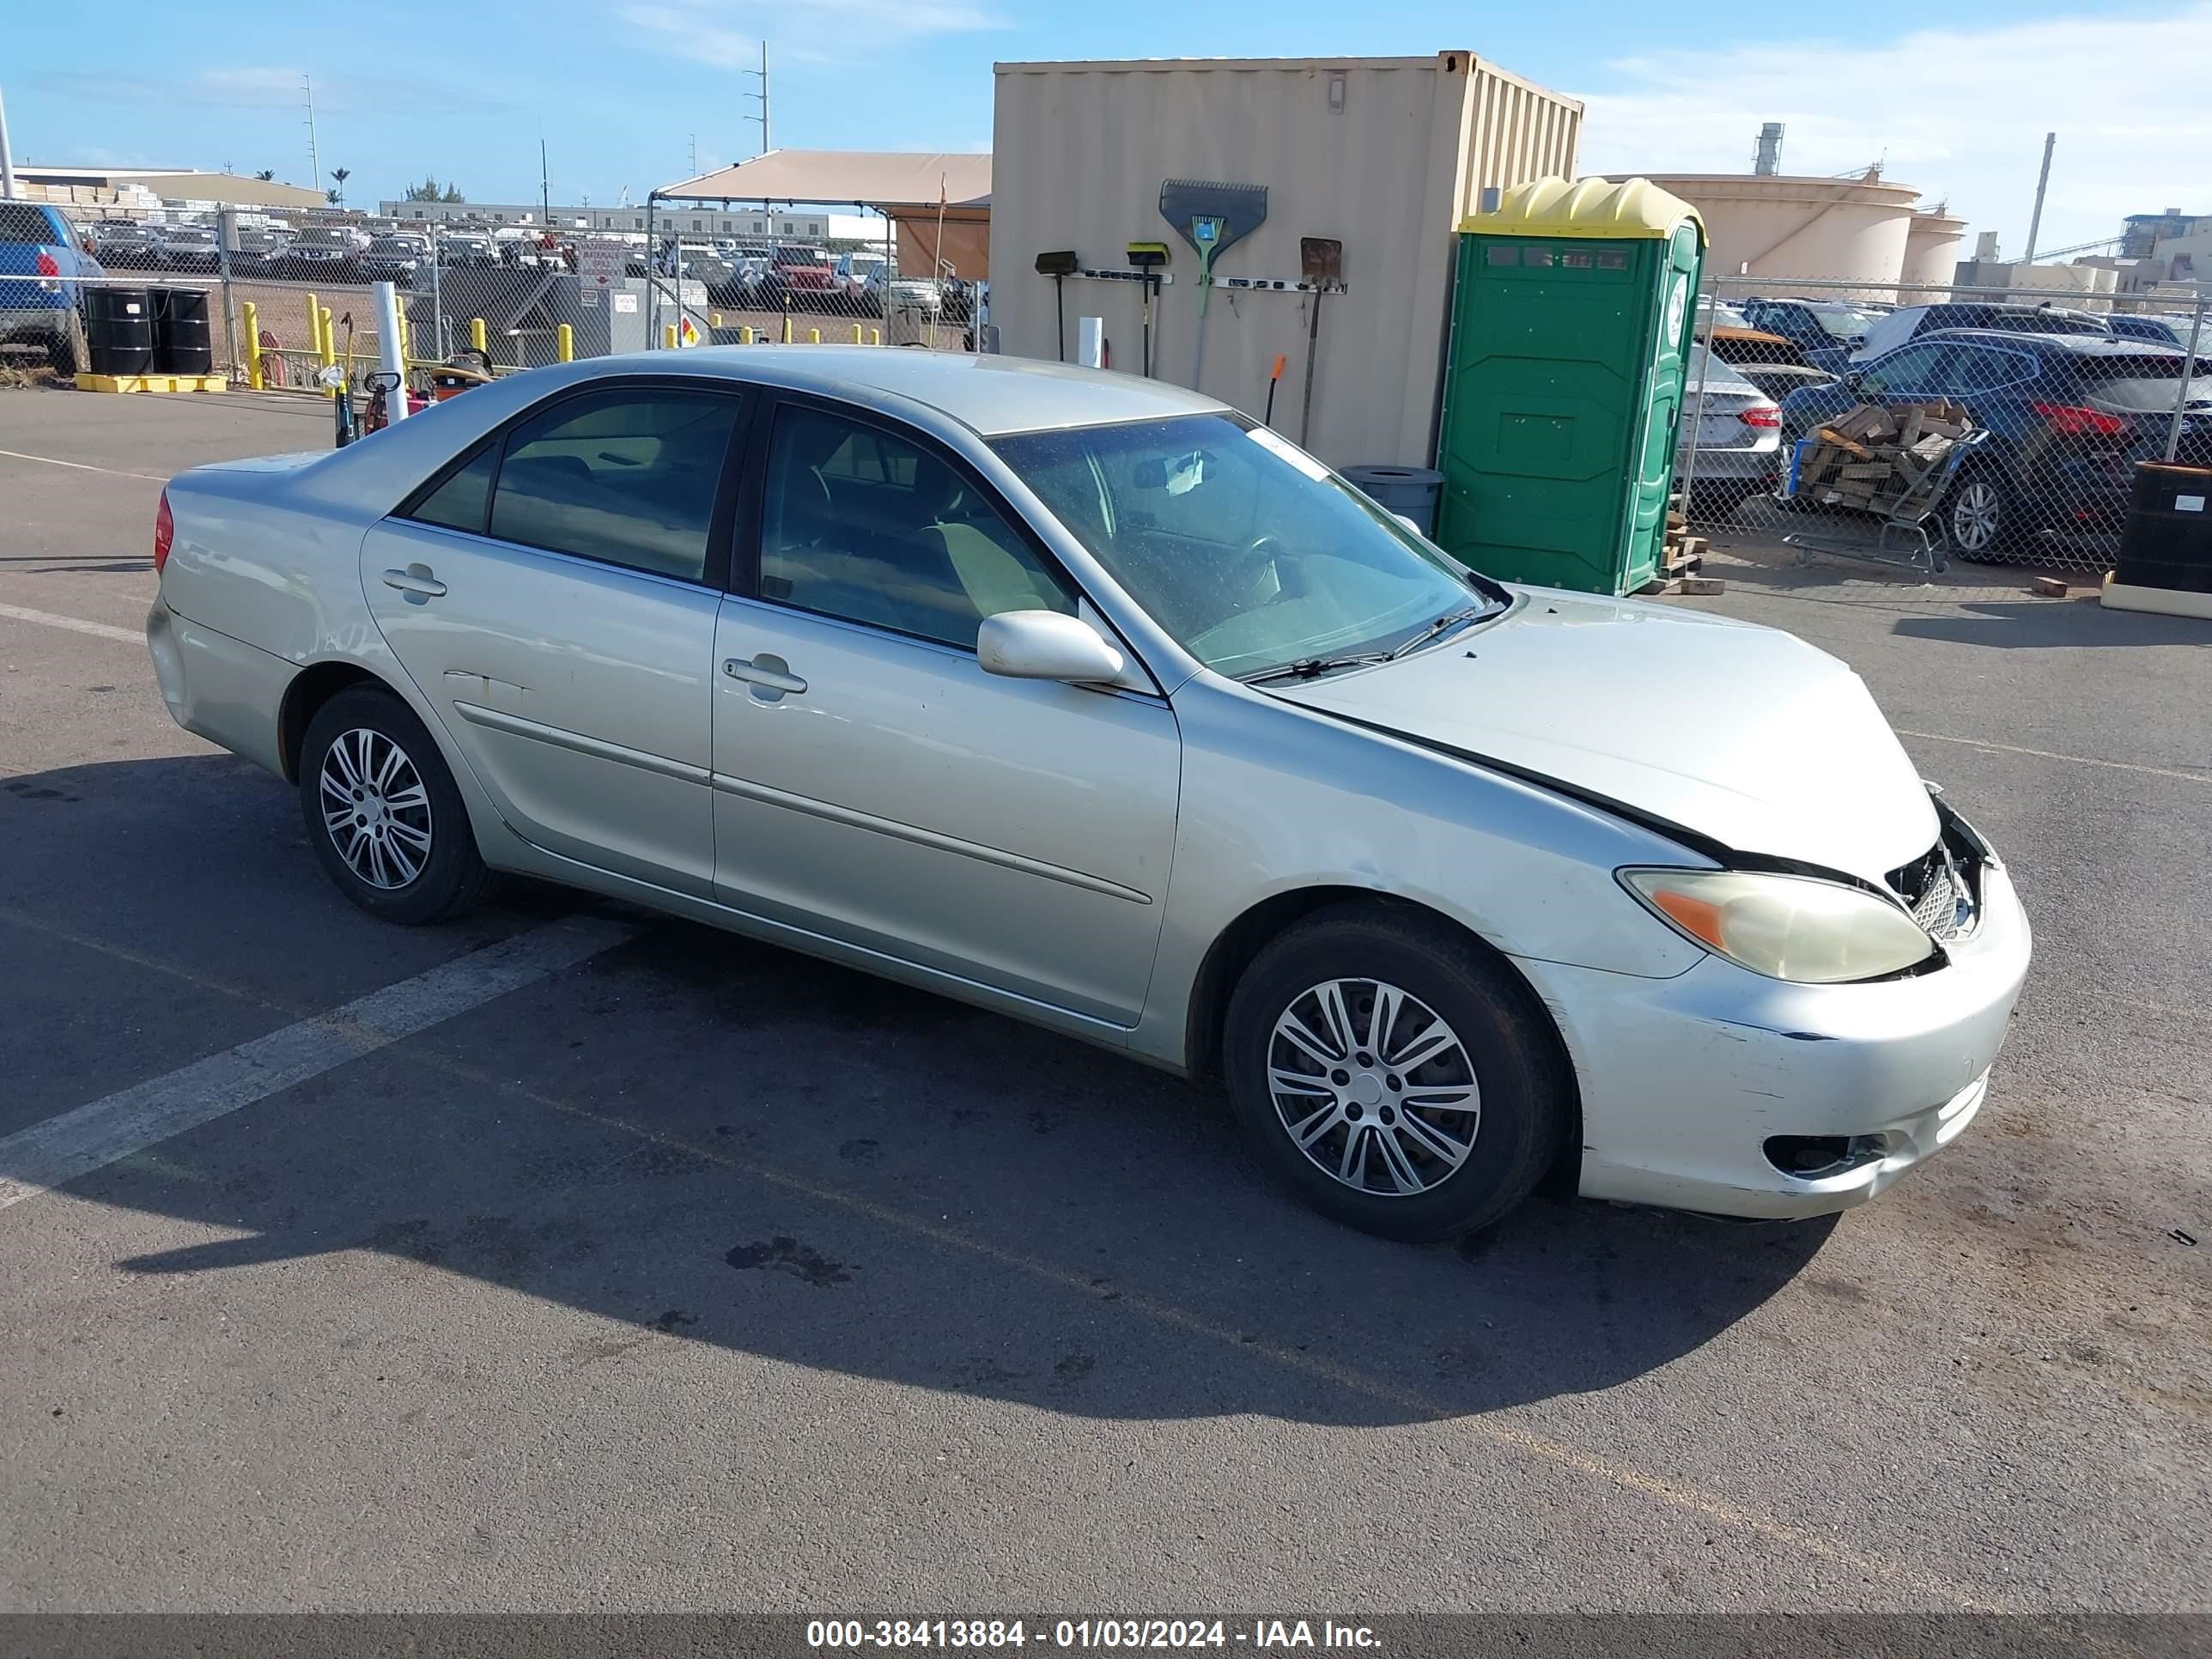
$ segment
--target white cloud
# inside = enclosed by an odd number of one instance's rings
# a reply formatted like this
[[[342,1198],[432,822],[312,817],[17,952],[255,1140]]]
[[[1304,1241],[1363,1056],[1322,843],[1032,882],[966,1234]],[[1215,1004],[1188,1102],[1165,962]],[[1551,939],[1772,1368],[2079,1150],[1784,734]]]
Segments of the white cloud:
[[[639,43],[665,53],[722,69],[757,68],[760,55],[761,33],[745,26],[754,17],[788,35],[793,19],[804,19],[807,32],[839,43],[840,52],[900,45],[930,36],[1000,27],[996,16],[962,0],[804,0],[796,7],[742,3],[731,0],[635,0],[617,8],[617,18],[642,32]],[[818,46],[779,45],[773,48],[783,57],[833,62],[832,53]]]
[[[1944,201],[1976,231],[1998,230],[2008,258],[2024,246],[2045,131],[2059,134],[2039,245],[2056,248],[2117,234],[2123,216],[2172,206],[2212,214],[2203,159],[2212,146],[2212,104],[2203,87],[2212,58],[2212,0],[2197,0],[2154,17],[2081,17],[1923,30],[1887,40],[1803,39],[1667,51],[1607,63],[1607,88],[1588,94],[1582,164],[1585,172],[1748,172],[1758,128],[1766,119],[1786,124],[1783,171],[1818,176],[1860,170],[1879,160],[1887,179],[1919,187],[1924,204]],[[1783,14],[1768,10],[1766,28],[1778,33]]]

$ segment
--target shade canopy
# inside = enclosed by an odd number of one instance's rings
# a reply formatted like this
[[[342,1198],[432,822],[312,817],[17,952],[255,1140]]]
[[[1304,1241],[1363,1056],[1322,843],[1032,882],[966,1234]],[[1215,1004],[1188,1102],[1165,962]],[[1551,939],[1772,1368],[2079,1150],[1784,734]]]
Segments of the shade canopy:
[[[814,204],[852,204],[886,210],[937,206],[941,200],[951,206],[982,207],[989,202],[992,161],[988,154],[776,149],[725,168],[659,188],[653,194],[661,198],[690,201],[757,201]]]

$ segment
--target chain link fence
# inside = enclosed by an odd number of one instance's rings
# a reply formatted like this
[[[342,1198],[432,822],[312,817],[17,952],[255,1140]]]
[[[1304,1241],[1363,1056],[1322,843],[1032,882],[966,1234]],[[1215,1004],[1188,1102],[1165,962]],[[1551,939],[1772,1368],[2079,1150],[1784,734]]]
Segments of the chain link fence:
[[[2099,570],[2112,564],[2137,462],[2165,459],[2212,465],[2212,319],[2203,292],[2177,299],[2047,289],[1990,289],[1752,277],[1710,278],[1700,299],[1676,458],[1676,480],[1691,526],[1709,538],[1785,543],[1803,555],[1886,559],[1937,569],[1954,561]]]

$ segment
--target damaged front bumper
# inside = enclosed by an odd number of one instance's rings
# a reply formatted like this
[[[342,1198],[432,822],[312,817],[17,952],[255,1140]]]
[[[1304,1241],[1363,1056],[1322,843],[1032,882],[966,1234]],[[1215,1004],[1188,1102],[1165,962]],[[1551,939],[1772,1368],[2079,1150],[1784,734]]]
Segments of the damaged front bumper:
[[[1978,1113],[2031,956],[2031,930],[2006,872],[1992,862],[1979,872],[1979,915],[1971,935],[1946,944],[1947,963],[1926,973],[1871,983],[1810,986],[1766,979],[1712,957],[1674,979],[1651,980],[1549,963],[1519,962],[1558,1019],[1577,1072],[1583,1115],[1581,1192],[1589,1196],[1749,1218],[1784,1218],[1827,1214],[1867,1200],[1958,1135]]]

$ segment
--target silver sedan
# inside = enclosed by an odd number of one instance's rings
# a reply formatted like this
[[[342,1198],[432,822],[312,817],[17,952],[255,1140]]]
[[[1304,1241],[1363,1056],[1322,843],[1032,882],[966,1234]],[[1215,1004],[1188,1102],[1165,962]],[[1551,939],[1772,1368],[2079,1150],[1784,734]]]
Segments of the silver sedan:
[[[929,988],[1187,1073],[1216,1075],[1267,1163],[1328,1214],[1388,1236],[1437,1238],[1492,1223],[1548,1179],[1592,1195],[1747,1216],[1803,1217],[1862,1202],[1960,1132],[1977,1112],[2029,957],[2029,930],[2002,863],[1915,771],[1857,676],[1790,635],[1676,610],[1498,584],[1462,569],[1301,450],[1226,407],[1165,384],[1049,364],[865,347],[666,352],[547,368],[471,392],[345,450],[200,468],[171,481],[160,507],[149,642],[167,703],[180,724],[290,780],[329,876],[365,910],[401,924],[454,916],[504,870],[573,884]]]

